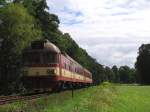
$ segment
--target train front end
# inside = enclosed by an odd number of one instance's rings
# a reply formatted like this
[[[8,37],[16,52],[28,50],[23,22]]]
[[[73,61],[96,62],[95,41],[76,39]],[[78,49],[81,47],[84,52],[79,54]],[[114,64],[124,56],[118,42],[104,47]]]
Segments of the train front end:
[[[24,66],[23,71],[23,83],[26,89],[33,90],[33,91],[37,90],[38,91],[49,90],[56,87],[54,86],[57,86],[58,78],[60,74],[60,63],[59,65],[60,59],[60,50],[53,44],[46,40],[42,41],[36,41],[32,43],[30,47],[24,50],[23,57]]]

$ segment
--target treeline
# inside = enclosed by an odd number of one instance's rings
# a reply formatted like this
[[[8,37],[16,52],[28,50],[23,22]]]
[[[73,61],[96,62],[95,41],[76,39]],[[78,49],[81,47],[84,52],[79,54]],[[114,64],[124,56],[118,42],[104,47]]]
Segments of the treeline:
[[[77,43],[72,39],[70,35],[59,30],[59,26],[60,22],[58,16],[49,12],[48,10],[49,8],[47,5],[46,0],[17,0],[5,2],[9,0],[0,0],[0,89],[0,94],[5,93],[9,94],[9,93],[21,91],[23,87],[20,80],[22,75],[21,73],[22,63],[22,53],[23,49],[27,46],[33,41],[39,39],[48,39],[59,47],[61,51],[65,52],[82,65],[91,71],[93,75],[94,84],[99,84],[100,82],[107,81],[119,83],[133,83],[137,82],[135,69],[132,69],[127,66],[122,66],[118,69],[116,65],[111,68],[107,67],[100,64],[93,58],[83,49],[79,47]]]
[[[135,67],[137,71],[137,79],[139,83],[144,84],[150,84],[150,44],[142,44],[139,49],[137,60],[135,64]]]
[[[105,77],[106,75],[105,81],[107,81],[115,83],[136,83],[137,82],[137,78],[135,69],[131,68],[127,66],[122,66],[118,68],[116,67],[118,66],[113,66],[112,68],[106,67],[105,70]]]

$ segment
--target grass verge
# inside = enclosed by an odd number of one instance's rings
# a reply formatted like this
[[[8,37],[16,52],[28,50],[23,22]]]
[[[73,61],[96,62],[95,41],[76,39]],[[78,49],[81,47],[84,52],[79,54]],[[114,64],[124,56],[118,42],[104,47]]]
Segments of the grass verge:
[[[31,101],[23,102],[18,102],[0,107],[0,112],[21,112],[19,111],[28,112],[150,112],[150,86],[137,86],[119,85],[115,85],[107,83],[101,84],[103,85],[83,89],[79,90],[76,90],[74,94],[74,98],[71,97],[71,91],[67,91],[50,95],[50,96]]]

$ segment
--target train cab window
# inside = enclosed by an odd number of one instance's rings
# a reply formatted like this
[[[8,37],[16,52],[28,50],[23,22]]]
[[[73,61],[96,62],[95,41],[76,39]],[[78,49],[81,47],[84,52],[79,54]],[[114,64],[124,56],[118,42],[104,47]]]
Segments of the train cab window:
[[[43,53],[43,63],[57,63],[58,62],[57,55],[56,53],[46,52],[47,53]]]
[[[41,63],[41,53],[37,52],[27,52],[23,54],[23,60],[24,64],[37,64]]]

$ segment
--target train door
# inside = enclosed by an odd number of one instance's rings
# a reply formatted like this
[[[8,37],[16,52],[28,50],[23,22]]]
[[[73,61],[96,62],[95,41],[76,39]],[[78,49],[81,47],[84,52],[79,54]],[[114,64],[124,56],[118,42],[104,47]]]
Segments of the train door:
[[[58,57],[59,61],[58,59],[59,65],[59,76],[62,76],[62,65],[63,67],[62,62],[62,55],[60,54],[58,54]]]

